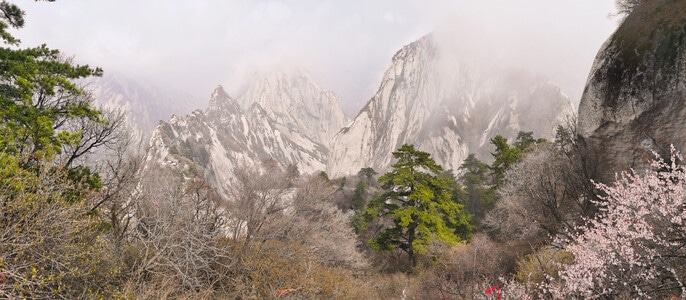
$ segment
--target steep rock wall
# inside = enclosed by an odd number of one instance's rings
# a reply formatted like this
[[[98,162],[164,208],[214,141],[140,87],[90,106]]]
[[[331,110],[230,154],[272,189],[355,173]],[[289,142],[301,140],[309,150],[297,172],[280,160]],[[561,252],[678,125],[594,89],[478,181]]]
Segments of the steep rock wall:
[[[631,13],[602,47],[596,58],[579,106],[579,138],[588,148],[589,157],[595,167],[595,178],[607,182],[614,178],[614,173],[631,168],[639,170],[646,167],[654,151],[665,156],[671,143],[682,151],[686,149],[686,44],[686,1],[662,0],[644,1]]]
[[[416,148],[431,154],[437,162],[447,169],[457,170],[469,153],[476,153],[480,159],[490,159],[490,139],[497,135],[514,138],[519,131],[533,131],[537,137],[552,138],[555,127],[573,111],[570,102],[557,86],[547,80],[522,71],[485,67],[476,62],[467,62],[457,53],[453,53],[439,46],[430,35],[402,48],[394,55],[391,65],[385,73],[379,89],[350,125],[342,129],[333,139],[327,171],[331,177],[343,176],[357,173],[361,168],[371,167],[383,173],[392,165],[392,153],[405,143],[414,144]]]

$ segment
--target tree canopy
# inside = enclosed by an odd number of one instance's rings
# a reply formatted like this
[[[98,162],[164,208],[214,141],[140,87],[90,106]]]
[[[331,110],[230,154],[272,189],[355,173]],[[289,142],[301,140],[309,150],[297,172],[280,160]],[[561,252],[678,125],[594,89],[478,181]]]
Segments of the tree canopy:
[[[474,215],[475,222],[479,222],[483,217],[485,212],[491,209],[496,200],[496,190],[500,188],[505,184],[506,179],[506,172],[514,165],[521,160],[523,154],[534,145],[546,142],[543,138],[535,139],[532,132],[520,131],[511,146],[505,137],[498,135],[490,140],[491,144],[495,146],[495,151],[491,153],[494,159],[493,163],[489,165],[481,161],[473,154],[469,154],[459,169],[461,173],[460,180],[464,185],[466,197],[467,210]]]
[[[495,152],[491,153],[494,159],[494,161],[490,167],[495,177],[495,185],[499,187],[503,184],[504,177],[506,170],[518,161],[526,149],[535,144],[545,142],[545,139],[539,139],[537,140],[533,138],[533,132],[528,132],[520,131],[517,136],[512,146],[508,144],[508,140],[499,134],[490,141],[496,147]]]
[[[471,216],[465,213],[462,205],[453,201],[449,179],[439,175],[443,169],[432,159],[428,153],[416,150],[412,145],[405,144],[392,154],[398,162],[392,165],[393,169],[378,179],[384,191],[372,198],[367,206],[366,213],[376,219],[387,218],[390,223],[384,230],[370,241],[369,245],[376,250],[392,251],[398,249],[407,253],[412,266],[416,265],[416,255],[426,252],[427,246],[436,241],[448,244],[452,244],[469,237],[473,227],[471,223]]]
[[[64,147],[81,145],[84,141],[84,129],[81,125],[91,123],[107,124],[99,111],[91,106],[90,100],[84,91],[74,81],[86,77],[102,75],[102,69],[73,64],[70,59],[63,57],[58,50],[51,49],[44,45],[32,48],[18,49],[19,41],[7,31],[8,27],[21,28],[24,24],[24,13],[18,6],[3,1],[0,5],[0,35],[7,46],[0,47],[0,148],[3,152],[16,154],[26,158],[49,160],[64,152]],[[84,151],[78,151],[64,158],[62,162],[69,166],[77,156],[83,155]]]

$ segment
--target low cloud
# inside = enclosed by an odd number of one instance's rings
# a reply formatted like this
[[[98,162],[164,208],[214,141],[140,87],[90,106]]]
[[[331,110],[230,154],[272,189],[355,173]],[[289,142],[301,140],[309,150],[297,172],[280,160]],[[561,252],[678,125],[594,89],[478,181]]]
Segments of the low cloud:
[[[211,90],[219,83],[230,89],[237,89],[245,78],[256,69],[286,63],[308,69],[324,88],[331,89],[341,96],[347,114],[354,114],[373,94],[394,52],[404,45],[434,30],[441,39],[459,46],[465,54],[497,57],[516,66],[524,66],[557,82],[572,96],[579,95],[596,51],[616,26],[616,21],[606,18],[613,10],[613,0],[531,0],[452,1],[442,0],[419,1],[401,0],[359,1],[314,0],[292,1],[258,1],[242,0],[220,1],[199,0],[193,1],[79,0],[51,2],[17,2],[27,13],[27,26],[17,33],[27,47],[44,43],[75,57],[78,62],[97,66],[181,88],[198,97],[198,106],[204,106]]]

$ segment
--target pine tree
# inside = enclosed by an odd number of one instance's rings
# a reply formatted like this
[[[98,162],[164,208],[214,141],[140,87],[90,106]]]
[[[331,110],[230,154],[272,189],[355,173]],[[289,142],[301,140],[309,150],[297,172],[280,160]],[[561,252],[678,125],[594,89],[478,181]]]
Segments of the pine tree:
[[[389,226],[368,243],[375,250],[391,251],[399,249],[407,253],[412,267],[416,266],[416,256],[426,252],[426,247],[435,241],[450,244],[458,242],[462,239],[468,238],[473,228],[470,222],[472,217],[465,213],[462,205],[452,201],[452,197],[449,179],[439,177],[442,167],[435,163],[428,153],[416,150],[412,145],[405,144],[397,151],[392,153],[397,161],[393,166],[393,170],[379,178],[379,182],[384,191],[370,200],[367,206],[366,213],[376,219],[387,218],[390,222]]]
[[[496,187],[501,187],[504,182],[504,176],[506,171],[514,164],[518,162],[523,153],[532,145],[546,142],[546,140],[542,138],[536,139],[533,138],[533,132],[528,132],[520,131],[517,136],[513,145],[509,146],[507,139],[499,135],[491,139],[491,143],[496,147],[495,153],[491,153],[494,158],[491,169],[495,177],[495,183]]]
[[[490,178],[489,167],[488,165],[478,160],[474,154],[469,154],[460,167],[460,171],[464,173],[459,177],[465,188],[467,208],[471,214],[475,215],[475,219],[479,219],[488,208],[493,204],[495,196],[495,190],[492,186]]]
[[[103,124],[108,123],[101,116],[100,111],[92,107],[88,96],[73,81],[78,79],[102,75],[102,69],[75,65],[68,59],[63,58],[58,50],[51,49],[44,45],[32,48],[18,49],[19,41],[6,30],[10,27],[21,28],[24,24],[24,12],[16,5],[3,1],[0,5],[0,36],[6,45],[0,49],[0,150],[36,160],[50,160],[62,153],[66,146],[76,146],[77,151],[70,153],[69,157],[63,157],[62,163],[68,166],[79,156],[102,143],[102,138],[92,143],[85,142],[84,131],[78,124]]]

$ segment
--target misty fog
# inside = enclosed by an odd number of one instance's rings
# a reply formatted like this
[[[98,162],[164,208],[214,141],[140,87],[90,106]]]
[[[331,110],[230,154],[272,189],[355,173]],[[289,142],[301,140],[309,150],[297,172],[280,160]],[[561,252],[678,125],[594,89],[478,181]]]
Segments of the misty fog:
[[[233,95],[254,71],[281,65],[297,66],[309,70],[322,87],[333,91],[340,96],[346,114],[353,117],[374,93],[394,53],[405,45],[433,31],[439,42],[460,57],[486,64],[498,64],[524,70],[547,77],[557,84],[577,103],[596,52],[617,25],[617,19],[609,17],[614,11],[614,0],[567,0],[419,1],[401,0],[365,1],[251,1],[247,0],[209,1],[62,0],[52,3],[27,1],[18,4],[26,11],[26,27],[16,32],[25,47],[45,43],[50,47],[59,49],[79,63],[103,67],[106,72],[115,72],[184,90],[197,100],[197,107],[204,107],[213,88],[221,84]]]

